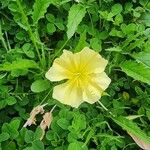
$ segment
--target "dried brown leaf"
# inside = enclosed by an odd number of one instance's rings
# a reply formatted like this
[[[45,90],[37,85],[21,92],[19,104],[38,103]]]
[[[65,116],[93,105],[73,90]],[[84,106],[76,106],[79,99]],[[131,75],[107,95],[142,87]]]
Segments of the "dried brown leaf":
[[[44,105],[39,105],[33,108],[30,114],[30,116],[26,122],[23,127],[31,126],[32,124],[36,124],[36,118],[35,118],[37,114],[40,114],[38,113],[43,114],[44,112],[44,108],[42,108],[48,104],[42,104]]]
[[[52,112],[48,112],[43,115],[43,119],[40,124],[41,130],[42,128],[43,133],[40,139],[41,140],[42,140],[45,134],[46,127],[47,128],[49,128],[53,118],[52,116]]]

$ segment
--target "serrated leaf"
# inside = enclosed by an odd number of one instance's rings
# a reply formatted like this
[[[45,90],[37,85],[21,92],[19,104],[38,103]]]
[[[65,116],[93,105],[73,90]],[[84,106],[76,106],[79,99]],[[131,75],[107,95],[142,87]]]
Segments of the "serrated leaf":
[[[32,15],[33,20],[33,24],[36,24],[37,23],[39,19],[43,18],[45,13],[46,13],[48,7],[52,2],[52,0],[36,0],[33,7],[34,11],[33,9],[33,17]]]
[[[150,52],[142,52],[132,55],[137,61],[141,62],[147,66],[150,67]]]
[[[122,51],[121,47],[117,46],[115,47],[107,48],[106,51],[110,51],[113,52],[111,51],[120,52]]]
[[[138,80],[146,83],[150,85],[150,70],[148,66],[147,68],[144,64],[135,62],[133,61],[126,61],[122,63],[121,66],[122,70],[129,76],[130,76],[136,80]]]
[[[138,137],[130,133],[128,133],[136,143],[139,147],[145,150],[150,150],[150,143],[146,143]]]
[[[136,42],[130,43],[130,45],[124,50],[125,54],[127,51],[127,53],[136,48],[136,47],[140,47],[148,37],[146,36],[142,38],[135,41]]]
[[[86,13],[86,8],[79,4],[78,5],[74,5],[70,8],[69,13],[68,19],[67,30],[67,36],[69,40],[71,37],[72,37],[76,30],[78,26],[82,20]]]
[[[32,68],[38,68],[39,67],[37,63],[35,61],[26,59],[19,59],[15,61],[14,61],[11,63],[5,63],[0,66],[0,71],[10,71],[19,69],[22,70]]]
[[[147,136],[135,123],[130,120],[125,118],[126,117],[118,116],[120,117],[116,117],[112,118],[112,120],[125,130],[129,133],[133,134],[134,135],[139,138],[145,142],[150,144],[150,137]]]
[[[31,86],[31,90],[36,93],[41,92],[47,90],[50,86],[49,82],[46,80],[45,80],[39,79],[41,80],[37,80],[33,82]]]

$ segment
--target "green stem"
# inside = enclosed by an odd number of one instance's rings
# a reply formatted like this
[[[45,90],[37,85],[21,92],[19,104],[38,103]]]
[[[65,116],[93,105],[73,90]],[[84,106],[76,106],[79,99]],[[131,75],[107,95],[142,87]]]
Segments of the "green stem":
[[[54,55],[52,59],[51,60],[51,64],[52,62],[56,56],[60,53],[67,43],[68,43],[69,39],[68,38],[59,50],[57,50],[57,51]]]
[[[46,61],[45,54],[44,45],[41,45],[42,55],[42,65],[44,68],[44,70],[46,65]]]
[[[8,50],[7,45],[4,38],[3,37],[1,26],[1,21],[0,23],[0,40],[1,40],[3,45],[6,50],[7,52]]]
[[[3,37],[0,37],[1,40],[3,45],[6,50],[7,52],[8,50],[8,49],[5,41]]]
[[[38,57],[41,63],[41,58],[39,50],[37,46],[35,38],[30,25],[28,21],[28,19],[23,9],[19,0],[16,0],[18,7],[22,15],[23,20],[24,20],[26,25],[28,29],[28,32],[32,42],[33,43],[37,53]]]
[[[98,102],[102,107],[105,111],[107,111],[110,115],[114,116],[114,114],[107,109],[99,100]]]
[[[57,105],[54,105],[50,111],[50,113],[52,113],[54,109],[55,109]]]
[[[102,107],[104,110],[108,111],[108,110],[99,100],[98,102]]]
[[[55,57],[60,53],[67,43],[68,43],[69,39],[67,39],[60,49],[55,53],[54,57]]]
[[[51,89],[43,99],[40,104],[41,106],[43,104],[51,92],[53,90]]]
[[[9,41],[7,32],[5,32],[7,44],[8,45],[8,49],[11,50],[11,47]]]
[[[94,35],[94,27],[91,15],[87,10],[91,23],[92,27],[92,31]]]

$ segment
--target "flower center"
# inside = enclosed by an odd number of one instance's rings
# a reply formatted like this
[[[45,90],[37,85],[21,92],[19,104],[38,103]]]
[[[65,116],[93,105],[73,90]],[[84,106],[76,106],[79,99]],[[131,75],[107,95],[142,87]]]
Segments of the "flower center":
[[[83,79],[87,76],[85,73],[79,72],[77,72],[74,74],[75,78],[80,79],[84,80]]]
[[[75,86],[83,87],[84,88],[87,84],[90,78],[89,77],[89,76],[87,72],[84,72],[80,71],[82,72],[78,71],[76,72],[74,72],[73,78],[71,79],[73,79],[75,84],[77,85]]]

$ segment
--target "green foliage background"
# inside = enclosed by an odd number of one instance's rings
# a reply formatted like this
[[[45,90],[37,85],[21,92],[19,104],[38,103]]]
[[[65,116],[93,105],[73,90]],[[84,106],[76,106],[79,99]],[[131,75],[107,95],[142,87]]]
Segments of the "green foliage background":
[[[0,95],[0,133],[0,149],[5,150],[101,150],[130,150],[139,149],[127,132],[134,134],[145,142],[150,143],[150,53],[150,4],[149,0],[48,0],[0,0]],[[99,53],[109,61],[106,71],[112,81],[104,96],[101,98],[101,102],[106,106],[109,111],[105,111],[98,102],[92,105],[86,103],[82,104],[78,109],[74,109],[68,106],[63,105],[51,98],[52,89],[55,84],[45,79],[45,73],[51,65],[54,59],[59,56],[64,48],[76,52],[80,51],[84,46],[88,46]],[[53,113],[53,120],[50,129],[46,131],[44,139],[40,142],[41,130],[38,126],[41,119],[40,114],[37,118],[37,126],[33,125],[27,128],[23,128],[23,125],[29,116],[30,111],[36,106],[45,103],[49,103],[45,108],[48,112],[56,103],[57,105]],[[134,121],[124,118],[133,115],[138,115]]]

